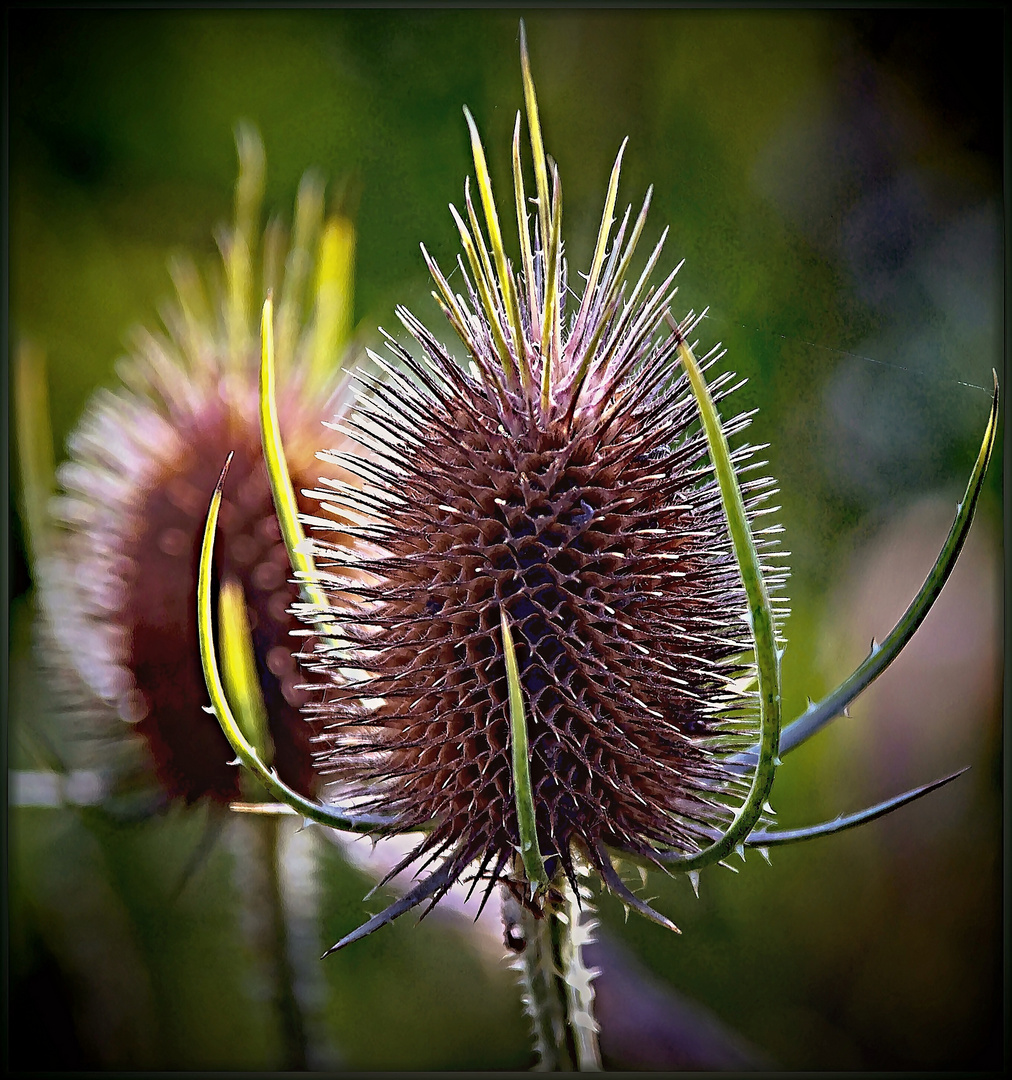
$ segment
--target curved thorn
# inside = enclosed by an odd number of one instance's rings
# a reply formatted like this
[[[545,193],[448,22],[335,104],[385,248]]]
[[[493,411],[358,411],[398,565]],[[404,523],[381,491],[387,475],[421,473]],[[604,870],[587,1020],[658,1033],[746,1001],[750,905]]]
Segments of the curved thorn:
[[[627,905],[633,908],[646,917],[667,929],[680,934],[680,929],[669,919],[655,910],[646,902],[629,890],[615,869],[605,848],[600,843],[594,843],[593,848],[597,861],[597,866],[605,885]]]
[[[849,815],[816,825],[798,829],[754,832],[746,842],[746,846],[767,848],[835,834],[880,818],[947,784],[969,770],[968,766],[954,773]]]
[[[970,528],[996,437],[998,422],[999,392],[997,377],[994,372],[994,390],[991,410],[980,449],[963,498],[950,531],[935,563],[918,593],[900,619],[882,642],[872,649],[865,661],[841,684],[821,701],[786,727],[781,738],[781,755],[795,749],[845,711],[854,699],[889,666],[916,631],[940,593],[954,566]],[[742,772],[755,762],[757,747],[753,747],[728,761],[728,766]]]
[[[324,953],[321,959],[369,935],[427,899],[435,893],[444,891],[453,881],[452,863],[446,862],[441,868],[419,883],[414,888],[355,930],[346,935]]]
[[[520,852],[528,881],[539,888],[548,888],[549,879],[537,838],[536,820],[529,764],[529,753],[526,722],[522,691],[514,645],[505,610],[500,607],[501,627],[507,676],[510,719],[510,743],[514,793],[520,844]]]
[[[336,807],[328,807],[310,800],[287,786],[277,775],[262,762],[255,749],[244,735],[229,706],[214,650],[212,603],[211,594],[214,540],[225,478],[233,456],[231,452],[222,470],[211,500],[202,541],[198,573],[197,615],[200,656],[206,684],[214,711],[225,735],[240,760],[260,781],[274,797],[286,803],[308,818],[337,829],[360,832],[396,832],[396,821],[372,815],[352,815]]]
[[[680,853],[665,861],[681,870],[696,869],[721,861],[746,839],[760,818],[769,795],[777,765],[781,715],[780,656],[776,643],[772,609],[752,536],[742,495],[718,413],[691,349],[669,313],[667,319],[676,339],[677,350],[697,402],[736,558],[749,606],[749,621],[753,634],[760,706],[760,753],[748,794],[725,832],[707,847],[696,853]]]

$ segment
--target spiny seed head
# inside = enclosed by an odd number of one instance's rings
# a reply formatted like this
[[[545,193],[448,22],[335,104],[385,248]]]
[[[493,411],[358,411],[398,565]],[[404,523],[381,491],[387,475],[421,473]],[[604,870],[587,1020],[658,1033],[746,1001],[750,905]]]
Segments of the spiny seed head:
[[[239,771],[216,719],[203,711],[208,698],[198,654],[195,596],[199,548],[209,497],[227,453],[235,452],[221,507],[221,534],[215,565],[215,588],[240,586],[276,769],[295,788],[308,793],[317,785],[311,759],[312,726],[298,711],[307,698],[290,634],[300,625],[289,610],[298,598],[274,511],[261,448],[257,401],[260,344],[253,298],[261,293],[252,271],[263,182],[263,150],[256,132],[241,126],[235,225],[219,238],[225,274],[208,301],[199,276],[188,262],[173,266],[178,299],[165,315],[166,334],[139,332],[134,352],[120,366],[121,387],[96,393],[68,444],[69,459],[58,472],[63,494],[53,504],[59,538],[42,571],[51,656],[78,684],[80,698],[89,697],[130,725],[145,741],[163,790],[172,797],[226,801],[239,796]],[[317,483],[321,471],[314,454],[336,402],[333,371],[346,336],[352,229],[342,217],[323,221],[323,185],[309,174],[300,188],[291,246],[287,252],[280,226],[273,222],[263,239],[263,287],[276,286],[280,296],[278,348],[282,376],[278,407],[295,490]],[[312,304],[308,323],[303,316],[308,294]]]
[[[658,851],[698,851],[730,819],[748,784],[722,762],[754,741],[758,703],[749,688],[751,643],[746,601],[693,397],[675,365],[677,342],[697,324],[691,314],[675,335],[665,330],[674,272],[656,287],[648,284],[664,238],[631,289],[625,277],[643,224],[647,203],[630,231],[630,210],[612,233],[620,150],[585,291],[571,316],[561,240],[561,188],[555,171],[551,201],[530,78],[528,104],[538,197],[533,242],[528,229],[517,120],[513,155],[521,264],[515,273],[505,254],[481,144],[468,113],[490,253],[466,187],[466,220],[454,210],[467,259],[458,259],[459,294],[426,254],[440,305],[468,353],[466,367],[407,309],[397,314],[422,351],[419,359],[388,336],[393,362],[373,354],[386,379],[362,376],[363,392],[340,427],[369,452],[359,459],[331,456],[362,481],[354,490],[336,482],[316,495],[344,521],[357,516],[356,547],[318,535],[315,553],[324,581],[355,601],[336,610],[342,634],[319,652],[318,667],[334,674],[321,706],[320,765],[368,810],[395,816],[405,831],[432,827],[412,858],[444,858],[436,897],[473,862],[489,888],[513,871],[521,840],[516,809],[502,615],[512,629],[526,711],[537,837],[551,872],[561,866],[575,886],[574,854],[601,868],[603,846],[649,859]],[[772,483],[763,479],[744,485],[749,515],[754,518]],[[717,401],[730,393],[731,374],[710,383]],[[748,423],[743,414],[725,425],[732,437]],[[732,459],[742,467],[753,449],[739,446]]]

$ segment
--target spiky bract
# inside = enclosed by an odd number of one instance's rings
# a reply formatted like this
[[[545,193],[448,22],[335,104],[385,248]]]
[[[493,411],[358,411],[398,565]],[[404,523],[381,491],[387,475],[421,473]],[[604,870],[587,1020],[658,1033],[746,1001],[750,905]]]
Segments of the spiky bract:
[[[316,553],[325,584],[355,600],[332,613],[341,633],[320,654],[319,667],[335,674],[322,713],[321,766],[369,811],[395,815],[405,831],[433,825],[411,858],[444,858],[441,891],[473,862],[488,885],[511,873],[520,842],[510,763],[510,724],[501,612],[512,626],[529,729],[531,777],[539,843],[553,875],[561,868],[575,885],[573,857],[581,855],[614,881],[608,847],[649,859],[663,850],[696,851],[729,819],[748,784],[721,762],[755,737],[755,699],[738,681],[749,672],[747,606],[693,398],[673,365],[678,338],[662,331],[675,276],[648,288],[660,243],[629,296],[623,286],[647,206],[628,237],[629,210],[611,240],[617,160],[586,291],[572,321],[565,319],[566,275],[560,240],[561,196],[557,173],[550,207],[536,111],[528,101],[540,205],[534,240],[528,234],[516,128],[514,159],[522,268],[515,275],[504,254],[482,150],[469,116],[479,184],[493,254],[489,256],[467,191],[468,228],[454,210],[469,261],[457,260],[468,296],[456,295],[430,259],[439,302],[470,354],[469,371],[407,310],[398,315],[424,354],[419,359],[388,338],[393,365],[374,355],[387,378],[361,377],[366,391],[339,428],[368,450],[365,456],[330,455],[362,481],[360,490],[335,483],[317,495],[344,522],[357,514],[359,525],[345,529],[357,546],[318,534]],[[749,514],[754,518],[771,481],[747,484]],[[711,384],[717,397],[726,397],[733,377],[723,374]],[[732,436],[748,423],[744,414],[725,425]],[[733,458],[740,469],[752,450],[740,446]]]
[[[225,277],[207,297],[196,270],[182,260],[173,267],[178,301],[165,312],[166,334],[138,332],[133,353],[120,366],[121,387],[96,393],[68,444],[69,458],[57,474],[64,493],[54,502],[55,545],[40,574],[51,644],[47,660],[79,680],[78,698],[88,694],[143,736],[162,787],[171,798],[229,800],[240,795],[239,770],[229,761],[234,757],[214,718],[205,714],[206,692],[198,654],[195,603],[198,556],[208,497],[228,451],[235,452],[221,513],[223,538],[216,561],[216,582],[237,581],[242,590],[276,769],[296,788],[309,793],[317,783],[311,759],[312,726],[298,711],[307,698],[290,634],[300,624],[289,612],[297,597],[268,486],[257,418],[259,340],[253,302],[261,290],[252,271],[263,177],[263,152],[256,133],[241,127],[235,226],[220,238]],[[279,225],[273,222],[263,239],[263,287],[277,286],[281,295],[282,381],[279,410],[296,489],[315,483],[321,472],[314,453],[336,404],[334,373],[346,332],[335,291],[348,257],[350,226],[338,219],[323,223],[322,186],[310,175],[300,188],[293,242],[287,253]],[[316,272],[309,322],[303,316],[310,270]]]

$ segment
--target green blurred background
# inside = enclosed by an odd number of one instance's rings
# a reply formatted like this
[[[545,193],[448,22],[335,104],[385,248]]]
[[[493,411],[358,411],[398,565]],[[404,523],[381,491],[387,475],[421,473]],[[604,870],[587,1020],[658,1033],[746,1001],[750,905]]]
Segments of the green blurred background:
[[[547,147],[561,167],[571,282],[588,261],[611,163],[626,134],[623,206],[655,187],[645,246],[669,224],[668,263],[683,259],[682,309],[710,307],[700,340],[728,345],[727,363],[750,379],[735,404],[760,409],[750,437],[768,444],[793,571],[784,676],[789,717],[841,680],[902,611],[939,549],[978,447],[1002,350],[1002,12],[897,10],[856,12],[535,10],[525,13]],[[520,95],[517,10],[13,11],[9,17],[10,340],[28,337],[47,351],[56,447],[61,446],[95,387],[110,384],[130,326],[151,323],[170,287],[166,258],[180,248],[212,260],[214,227],[230,218],[237,120],[258,125],[268,153],[267,210],[289,215],[300,175],[311,165],[355,194],[358,237],[356,316],[368,343],[402,301],[439,328],[418,243],[449,268],[457,250],[447,202],[460,202],[470,160],[461,104],[473,110],[503,199],[509,194],[509,142]],[[710,1010],[776,1065],[806,1069],[994,1068],[1001,1056],[1001,447],[959,568],[907,653],[837,725],[792,756],[778,775],[773,801],[783,823],[796,826],[854,809],[969,764],[972,772],[923,802],[859,831],[704,875],[698,901],[686,880],[651,877],[647,892],[684,930],[678,938],[602,899],[602,921],[659,982]],[[11,1064],[27,1068],[276,1068],[281,1060],[278,1030],[241,919],[241,841],[219,843],[177,901],[171,891],[204,827],[198,810],[130,824],[92,810],[12,810],[9,871]],[[525,1068],[532,1060],[511,974],[453,921],[407,919],[322,964],[322,1059],[347,1068]],[[32,583],[12,502],[10,765],[37,769],[32,711],[44,690],[30,664]],[[323,857],[318,899],[325,945],[361,919],[368,881],[333,850]]]

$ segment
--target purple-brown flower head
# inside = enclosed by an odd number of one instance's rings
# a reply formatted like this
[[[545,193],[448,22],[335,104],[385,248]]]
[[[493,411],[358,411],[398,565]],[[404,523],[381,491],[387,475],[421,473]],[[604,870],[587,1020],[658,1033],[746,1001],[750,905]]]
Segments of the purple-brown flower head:
[[[320,767],[355,799],[356,810],[393,817],[402,831],[429,829],[411,858],[444,861],[428,892],[437,897],[473,863],[488,886],[511,874],[520,845],[503,622],[512,630],[529,734],[529,768],[538,841],[553,874],[561,867],[575,888],[574,858],[581,856],[614,882],[607,848],[653,860],[659,852],[698,852],[730,821],[749,784],[725,761],[755,742],[758,708],[752,691],[748,607],[695,402],[675,363],[676,349],[696,323],[691,314],[673,334],[667,324],[675,271],[651,285],[663,238],[636,279],[627,276],[648,208],[613,222],[622,150],[612,173],[599,237],[581,298],[572,311],[561,239],[561,186],[555,168],[550,184],[529,74],[526,79],[537,205],[531,238],[520,158],[518,113],[513,150],[520,269],[507,260],[481,143],[468,113],[487,243],[467,186],[464,217],[452,209],[466,254],[446,277],[426,254],[441,308],[468,353],[463,363],[408,310],[397,313],[422,352],[418,357],[388,337],[393,362],[374,356],[387,378],[360,377],[364,391],[340,426],[368,455],[327,455],[361,482],[355,488],[336,480],[316,495],[340,518],[344,539],[317,533],[316,556],[323,583],[356,600],[327,614],[338,629],[319,653],[318,668],[331,674],[321,719]],[[748,515],[755,520],[772,482],[756,479],[744,485]],[[710,383],[718,400],[730,393],[731,374]],[[749,420],[744,414],[724,425],[728,434],[739,434]],[[739,471],[753,451],[740,446],[731,456]],[[772,569],[766,582],[776,588],[786,575]]]
[[[299,714],[307,696],[297,664],[292,605],[296,598],[263,463],[257,409],[259,342],[255,315],[263,287],[279,294],[279,409],[295,490],[318,483],[321,468],[314,455],[336,403],[334,372],[347,336],[351,228],[341,217],[324,221],[322,185],[308,174],[300,190],[290,247],[276,221],[260,240],[258,221],[263,179],[263,151],[256,133],[241,127],[235,225],[219,238],[224,272],[207,294],[192,264],[174,265],[177,299],[165,315],[165,332],[138,332],[133,352],[119,368],[121,387],[96,393],[69,442],[69,459],[57,474],[64,494],[54,503],[57,539],[42,576],[48,627],[60,665],[71,667],[93,698],[130,725],[146,744],[161,785],[171,797],[227,801],[239,795],[239,769],[215,719],[204,712],[206,694],[198,656],[195,594],[200,540],[208,499],[226,454],[235,452],[222,507],[222,542],[215,565],[216,588],[241,597],[276,770],[296,789],[309,793],[315,785],[310,742],[314,725]]]

